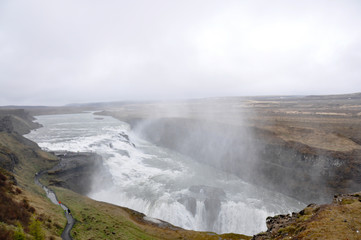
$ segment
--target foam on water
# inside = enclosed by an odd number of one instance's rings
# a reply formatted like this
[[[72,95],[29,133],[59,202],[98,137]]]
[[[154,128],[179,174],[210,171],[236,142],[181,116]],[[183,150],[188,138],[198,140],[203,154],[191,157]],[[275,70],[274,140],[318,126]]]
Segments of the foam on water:
[[[55,151],[59,150],[76,151],[93,151],[103,156],[105,166],[107,166],[113,178],[113,185],[102,189],[96,189],[88,195],[95,199],[127,207],[144,213],[153,218],[161,219],[175,225],[188,229],[207,231],[214,231],[219,233],[232,232],[247,234],[254,234],[266,229],[265,220],[267,216],[294,211],[301,209],[304,205],[295,200],[281,194],[268,191],[262,188],[254,186],[243,181],[236,176],[202,164],[172,151],[158,147],[139,138],[131,132],[129,125],[107,116],[102,120],[96,120],[92,113],[77,114],[41,116],[36,118],[44,127],[31,132],[26,137],[35,141],[44,149]]]

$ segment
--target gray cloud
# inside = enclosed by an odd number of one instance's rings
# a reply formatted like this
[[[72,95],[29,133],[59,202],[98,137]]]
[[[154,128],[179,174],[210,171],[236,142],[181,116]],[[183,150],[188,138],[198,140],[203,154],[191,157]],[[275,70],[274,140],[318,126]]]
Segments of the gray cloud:
[[[41,104],[48,105],[96,101],[170,99],[236,95],[291,94],[319,94],[357,92],[361,91],[361,29],[358,25],[361,21],[361,3],[357,1],[215,1],[159,1],[5,1],[0,2],[0,105],[13,104]]]

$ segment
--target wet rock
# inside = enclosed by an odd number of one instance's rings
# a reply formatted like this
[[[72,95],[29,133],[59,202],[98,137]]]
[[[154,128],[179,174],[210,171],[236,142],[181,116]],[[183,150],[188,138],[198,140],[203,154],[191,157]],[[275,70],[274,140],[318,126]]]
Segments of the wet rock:
[[[203,195],[208,198],[220,198],[225,196],[226,195],[223,189],[218,188],[204,185],[194,185],[190,187],[189,190],[194,193]]]
[[[134,143],[131,142],[128,135],[123,132],[121,132],[120,134],[119,132],[120,139],[121,141],[127,143],[132,146],[135,147],[136,147]]]
[[[121,149],[117,150],[117,152],[121,154],[123,156],[127,156],[129,159],[130,156],[128,152],[129,151],[123,150],[119,150]]]
[[[219,213],[221,209],[221,201],[225,198],[226,194],[222,189],[214,187],[202,185],[194,185],[189,188],[190,194],[191,192],[191,197],[188,198],[185,206],[190,208],[191,212],[195,214],[196,210],[196,200],[192,201],[192,196],[195,199],[199,199],[204,202],[205,212],[206,224],[208,228],[212,228],[216,219],[218,218]]]
[[[185,196],[183,197],[179,199],[178,198],[178,202],[182,203],[186,208],[189,212],[191,212],[194,217],[196,213],[196,211],[197,203],[195,198],[193,197]]]
[[[88,194],[91,190],[95,188],[107,186],[112,184],[112,180],[111,175],[108,171],[104,166],[101,156],[94,153],[88,153],[59,152],[55,153],[60,159],[60,163],[52,169],[48,171],[49,181],[51,185],[67,188],[74,191],[84,195]]]

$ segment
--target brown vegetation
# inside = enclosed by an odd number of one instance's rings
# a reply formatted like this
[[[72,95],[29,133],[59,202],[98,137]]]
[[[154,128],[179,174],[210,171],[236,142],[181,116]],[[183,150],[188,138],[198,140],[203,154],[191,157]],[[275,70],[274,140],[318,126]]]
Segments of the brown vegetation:
[[[34,207],[30,205],[28,200],[22,193],[23,191],[18,188],[13,180],[14,176],[10,173],[5,170],[0,168],[0,239],[6,240],[9,239],[25,239],[25,234],[29,234],[35,238],[33,239],[44,239],[44,235],[41,235],[42,231],[41,226],[45,219],[41,219],[42,215],[37,215]]]
[[[6,170],[1,167],[0,176],[0,226],[2,229],[0,239],[11,239],[24,230],[24,234],[29,236],[31,223],[38,220],[40,226],[45,235],[43,236],[52,237],[58,240],[65,223],[65,218],[61,209],[51,203],[47,198],[41,188],[34,183],[34,174],[44,168],[48,168],[57,163],[55,158],[48,154],[43,152],[32,142],[15,133],[0,132],[0,149],[3,154],[0,154],[0,162],[12,161],[12,165],[6,164],[2,166],[11,166]]]
[[[15,226],[18,221],[26,228],[27,228],[30,220],[30,216],[36,211],[33,207],[29,205],[28,201],[25,197],[20,202],[14,200],[14,196],[16,192],[13,181],[9,180],[9,177],[5,176],[4,171],[0,175],[0,221],[5,223],[14,225]]]
[[[267,218],[267,224],[268,230],[253,237],[254,240],[277,239],[277,240],[286,239],[296,239],[300,240],[313,239],[347,240],[356,239],[361,239],[361,193],[354,193],[356,194],[340,195],[336,195],[332,204],[321,205],[311,204],[298,213],[294,213],[291,215],[281,215]]]

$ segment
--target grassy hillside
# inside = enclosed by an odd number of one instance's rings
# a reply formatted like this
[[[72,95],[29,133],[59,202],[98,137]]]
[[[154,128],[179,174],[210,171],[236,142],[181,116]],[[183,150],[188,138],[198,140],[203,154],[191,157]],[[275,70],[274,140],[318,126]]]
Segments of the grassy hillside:
[[[193,239],[197,240],[206,239],[212,240],[229,239],[250,239],[250,237],[237,234],[226,234],[220,235],[209,232],[188,231],[171,225],[165,222],[156,223],[144,220],[144,215],[133,210],[102,202],[98,202],[63,188],[54,188],[60,201],[70,207],[73,215],[77,221],[76,225],[72,232],[73,239],[123,239],[127,240],[136,239]]]
[[[336,196],[331,204],[319,205],[311,204],[303,210],[298,213],[294,213],[291,215],[281,215],[267,218],[267,232],[261,233],[254,237],[253,240],[275,239],[279,240],[284,239],[327,239],[331,240],[352,239],[361,239],[361,192],[353,194],[341,195]]]
[[[62,230],[67,222],[61,209],[54,205],[50,202],[41,188],[34,183],[34,174],[42,169],[50,167],[57,163],[57,160],[52,156],[40,150],[37,145],[25,139],[21,136],[15,133],[0,132],[0,161],[4,162],[12,159],[16,162],[11,172],[1,168],[2,175],[0,176],[3,180],[2,187],[0,190],[1,194],[0,211],[4,213],[0,221],[2,232],[7,234],[0,239],[13,239],[14,235],[20,231],[19,225],[23,230],[27,238],[31,239],[32,228],[37,224],[39,225],[42,233],[46,239],[59,239]]]

